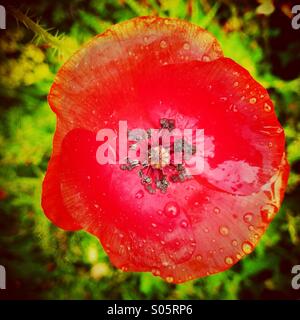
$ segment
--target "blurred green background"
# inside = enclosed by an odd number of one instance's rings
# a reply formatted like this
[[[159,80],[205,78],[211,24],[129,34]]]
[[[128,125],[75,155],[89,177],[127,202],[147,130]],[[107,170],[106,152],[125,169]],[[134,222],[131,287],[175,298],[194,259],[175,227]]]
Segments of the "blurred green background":
[[[0,106],[0,263],[6,267],[8,279],[7,290],[0,290],[0,298],[79,299],[300,299],[300,292],[291,288],[291,267],[300,263],[300,132],[300,32],[291,28],[291,1],[259,1],[159,0],[61,1],[27,1],[15,6],[26,15],[14,10],[18,23],[10,12],[7,17],[7,30],[0,30]],[[112,267],[96,238],[84,232],[65,232],[52,225],[43,214],[40,204],[41,185],[51,151],[56,118],[47,104],[47,95],[57,70],[73,51],[93,36],[102,32],[112,24],[141,15],[154,15],[183,18],[205,28],[214,34],[221,44],[225,54],[247,68],[253,76],[267,88],[276,106],[276,112],[286,132],[288,157],[292,169],[288,189],[282,208],[254,252],[228,271],[219,274],[178,285],[168,284],[150,274],[124,273]]]

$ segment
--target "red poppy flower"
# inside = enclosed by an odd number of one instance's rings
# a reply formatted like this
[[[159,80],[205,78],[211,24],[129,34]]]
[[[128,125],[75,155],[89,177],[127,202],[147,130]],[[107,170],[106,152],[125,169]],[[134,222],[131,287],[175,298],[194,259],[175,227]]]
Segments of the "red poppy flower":
[[[49,94],[50,106],[57,116],[57,126],[54,138],[53,151],[43,185],[42,206],[49,219],[64,230],[76,230],[83,229],[98,237],[114,265],[125,271],[149,271],[170,282],[178,283],[226,270],[252,251],[269,224],[278,211],[286,186],[289,169],[284,150],[284,133],[276,117],[273,105],[266,90],[252,78],[248,72],[232,60],[223,57],[219,44],[213,36],[201,28],[180,20],[142,17],[116,25],[106,32],[96,37],[71,57],[59,71]],[[120,121],[127,120],[129,136],[133,128],[160,128],[172,133],[176,129],[204,129],[203,172],[196,175],[187,175],[188,163],[187,159],[180,165],[165,161],[165,146],[158,146],[157,155],[160,161],[157,165],[129,162],[121,165],[111,164],[99,164],[95,155],[103,143],[96,140],[97,132],[102,128],[111,128],[114,133],[118,131]],[[190,142],[182,140],[181,147],[190,147],[192,157],[195,138]],[[128,149],[133,149],[140,138],[135,136],[128,145]],[[173,159],[176,152],[175,139],[168,160]],[[144,145],[148,145],[151,134],[142,139]],[[121,141],[117,136],[115,142]]]

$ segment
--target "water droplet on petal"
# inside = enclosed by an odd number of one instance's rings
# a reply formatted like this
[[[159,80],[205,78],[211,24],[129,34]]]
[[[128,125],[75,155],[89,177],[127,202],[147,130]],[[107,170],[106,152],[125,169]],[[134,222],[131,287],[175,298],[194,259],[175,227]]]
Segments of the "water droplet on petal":
[[[238,109],[236,105],[235,104],[231,104],[229,107],[229,110],[236,113],[237,111],[238,113]]]
[[[272,108],[268,103],[265,103],[264,106],[264,110],[265,112],[269,112],[273,109]]]
[[[188,224],[189,223],[185,220],[183,220],[183,222],[182,220],[180,224],[182,228],[187,228]]]
[[[228,227],[224,226],[221,226],[219,229],[220,234],[224,236],[227,236],[229,234],[229,230]]]
[[[248,231],[254,231],[254,226],[253,225],[249,225],[248,229],[250,230]]]
[[[243,217],[244,222],[249,223],[251,222],[253,218],[253,214],[251,212],[247,212],[249,213],[246,213]]]
[[[206,55],[205,54],[202,58],[202,61],[207,62],[211,61],[210,60],[210,57]]]
[[[160,271],[157,269],[152,269],[152,274],[156,276],[159,276],[160,275]]]
[[[215,212],[213,213],[219,214],[220,213],[220,209],[217,207],[215,207],[213,211]]]
[[[180,214],[180,209],[177,203],[175,202],[171,202],[167,203],[164,209],[164,212],[167,217],[174,217],[178,216],[179,212]]]
[[[190,44],[188,43],[184,43],[183,47],[185,51],[186,50],[189,50],[190,48]]]
[[[228,256],[228,257],[225,258],[225,263],[228,265],[232,265],[233,263],[233,259],[232,258]]]
[[[253,246],[249,241],[245,241],[244,243],[243,241],[242,248],[243,252],[246,254],[250,254],[253,250]]]
[[[135,197],[136,199],[140,199],[144,197],[144,193],[143,190],[139,190],[136,194]]]
[[[166,276],[166,280],[168,283],[172,283],[174,280],[174,278],[172,276],[168,276],[167,278]]]
[[[160,42],[160,47],[162,48],[166,48],[167,46],[167,42],[163,40]]]
[[[238,241],[236,240],[232,240],[232,245],[236,247],[238,245]]]
[[[201,255],[197,255],[196,258],[197,261],[201,261],[202,260],[202,256]]]

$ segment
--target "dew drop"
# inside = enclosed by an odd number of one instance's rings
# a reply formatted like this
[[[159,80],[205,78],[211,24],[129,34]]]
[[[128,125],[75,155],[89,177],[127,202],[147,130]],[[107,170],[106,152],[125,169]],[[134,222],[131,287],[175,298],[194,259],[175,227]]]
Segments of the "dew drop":
[[[163,48],[163,49],[167,47],[167,42],[163,40],[160,42],[160,47]]]
[[[227,236],[229,234],[229,230],[228,227],[224,226],[221,226],[219,229],[220,234],[224,236]]]
[[[225,258],[225,263],[228,265],[232,265],[233,263],[233,259],[232,258],[228,256],[228,257]]]
[[[265,103],[264,106],[264,111],[266,112],[270,112],[272,110],[271,106],[267,103]]]
[[[232,244],[235,248],[238,244],[238,241],[234,239],[233,241],[232,239]]]
[[[171,202],[167,203],[164,209],[164,212],[167,217],[174,217],[178,216],[179,212],[180,214],[180,209],[177,203],[175,202]]]
[[[157,224],[153,223],[151,224],[153,228],[156,228],[157,226]]]
[[[209,56],[205,55],[202,57],[202,61],[207,62],[211,61],[210,60]]]
[[[278,211],[278,209],[275,205],[271,204],[267,204],[263,206],[262,206],[260,210],[261,216],[263,221],[267,223],[268,223],[273,220],[275,216]]]
[[[140,199],[144,197],[144,193],[143,190],[139,190],[135,195],[136,200],[137,199]]]
[[[235,104],[231,104],[229,107],[229,110],[236,113],[237,111],[238,113],[238,109],[236,105]]]
[[[246,254],[250,254],[253,250],[253,246],[249,241],[245,241],[244,243],[243,241],[242,248],[243,252]]]
[[[167,278],[166,276],[166,281],[169,283],[173,283],[174,282],[174,278],[172,276],[168,276]]]
[[[187,228],[188,224],[189,223],[185,220],[183,220],[183,222],[182,220],[180,224],[182,228]]]
[[[191,240],[191,246],[194,247],[196,246],[196,242],[193,240]]]
[[[253,225],[249,225],[248,229],[250,230],[248,231],[254,231],[254,226]]]
[[[160,271],[157,269],[152,269],[152,274],[156,276],[159,276],[160,275]]]
[[[220,213],[220,209],[217,207],[216,207],[213,209],[214,213],[219,214]]]
[[[243,217],[244,222],[246,223],[250,223],[253,219],[253,214],[251,212],[247,212]]]
[[[185,51],[186,50],[190,50],[190,44],[188,43],[184,43],[183,47]]]
[[[162,210],[157,210],[158,215],[162,215],[163,211],[162,213]]]
[[[194,206],[197,207],[199,207],[200,203],[196,201],[195,203],[194,201]]]

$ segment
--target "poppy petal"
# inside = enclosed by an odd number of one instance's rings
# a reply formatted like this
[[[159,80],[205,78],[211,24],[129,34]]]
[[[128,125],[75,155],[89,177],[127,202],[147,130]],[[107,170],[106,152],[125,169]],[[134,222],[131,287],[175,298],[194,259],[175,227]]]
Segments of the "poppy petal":
[[[58,173],[61,171],[60,162],[60,156],[53,156],[50,160],[48,166],[47,172],[43,182],[42,207],[47,217],[56,225],[63,229],[71,231],[80,230],[81,226],[71,217],[66,208],[63,202],[61,195],[60,182],[60,178]]]

